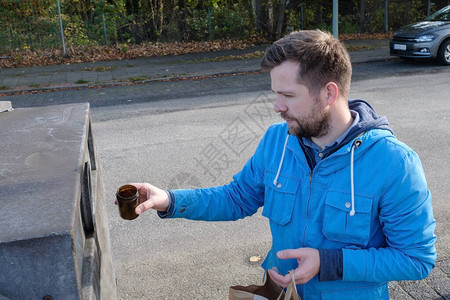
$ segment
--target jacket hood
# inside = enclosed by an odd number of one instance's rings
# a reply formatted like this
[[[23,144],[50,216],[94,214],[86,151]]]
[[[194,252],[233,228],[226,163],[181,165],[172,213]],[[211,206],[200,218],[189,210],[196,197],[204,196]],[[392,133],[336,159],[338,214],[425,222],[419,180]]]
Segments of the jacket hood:
[[[358,122],[341,142],[326,151],[325,155],[328,156],[343,148],[344,151],[350,151],[354,144],[350,143],[358,137],[362,137],[366,133],[372,130],[377,130],[376,138],[372,135],[372,143],[378,139],[388,135],[393,135],[393,130],[389,126],[388,119],[384,116],[379,116],[371,105],[366,101],[359,99],[352,100],[349,100],[349,109],[358,112],[360,118]],[[370,146],[364,142],[363,145],[358,152],[361,153]],[[384,131],[384,134],[380,133]]]
[[[375,129],[381,129],[386,130],[393,134],[393,130],[389,126],[387,118],[383,116],[379,116],[371,105],[367,102],[360,99],[348,100],[349,109],[355,111],[359,114],[359,121],[339,144],[336,144],[326,150],[324,153],[325,156],[328,156],[335,152],[350,142],[357,137],[362,135],[370,130]],[[303,142],[301,138],[298,138],[300,144],[304,150],[306,150]],[[311,168],[313,168],[311,158],[307,158]],[[309,155],[308,151],[305,151],[307,156]]]
[[[353,160],[354,143],[350,145],[351,141],[369,131],[375,129],[381,129],[388,135],[393,134],[392,130],[389,126],[387,118],[383,116],[379,116],[371,105],[366,101],[358,99],[348,100],[349,110],[356,111],[359,115],[359,121],[351,130],[341,142],[326,149],[323,153],[325,158],[342,148],[347,147],[346,151],[351,151]],[[303,151],[306,159],[311,169],[314,169],[315,164],[311,153],[304,144],[303,139],[299,137],[296,137]],[[280,174],[290,134],[288,133],[283,148],[281,158],[274,182],[275,187],[278,183],[278,178]],[[344,167],[347,163],[336,162],[340,167]],[[384,136],[384,134],[378,135],[379,137]],[[364,145],[364,149],[369,145]],[[361,142],[358,142],[357,148]]]
[[[384,116],[379,116],[376,112],[374,108],[367,102],[358,98],[353,100],[349,100],[349,109],[358,112],[360,119],[357,125],[350,131],[346,137],[343,142],[344,144],[355,137],[369,130],[374,129],[384,129],[390,131],[393,135],[393,130],[389,126],[388,119]]]

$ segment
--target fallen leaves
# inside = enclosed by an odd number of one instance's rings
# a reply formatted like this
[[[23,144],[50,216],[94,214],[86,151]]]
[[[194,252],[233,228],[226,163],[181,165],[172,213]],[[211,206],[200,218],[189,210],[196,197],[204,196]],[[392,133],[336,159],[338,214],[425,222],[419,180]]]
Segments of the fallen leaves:
[[[353,34],[345,34],[339,35],[339,39],[342,41],[355,40],[360,40],[373,39],[371,40],[377,39],[381,40],[382,39],[389,39],[393,36],[392,35],[391,33],[357,33]]]
[[[66,55],[63,55],[62,49],[49,49],[32,51],[28,49],[20,51],[11,51],[2,55],[0,61],[0,68],[27,67],[41,65],[73,64],[75,63],[130,59],[144,57],[172,55],[222,50],[239,49],[246,49],[257,43],[266,42],[261,40],[254,39],[252,40],[227,40],[198,42],[146,43],[137,45],[119,44],[108,46],[88,46],[72,47],[66,49]]]
[[[68,64],[127,59],[146,57],[172,55],[234,49],[246,49],[256,44],[269,43],[268,41],[262,39],[254,38],[255,39],[243,40],[235,39],[199,42],[145,43],[136,45],[124,44],[119,44],[108,46],[90,46],[68,47],[65,56],[62,49],[48,49],[31,51],[30,49],[20,50],[11,50],[0,55],[0,68],[8,68]],[[372,34],[343,34],[338,37],[341,41],[372,39],[387,39],[391,37],[391,34],[377,33]],[[256,53],[250,54],[256,57],[261,57],[263,53]]]
[[[260,261],[261,261],[262,257],[261,259],[261,256],[251,256],[249,259],[250,262],[252,263],[256,263]]]

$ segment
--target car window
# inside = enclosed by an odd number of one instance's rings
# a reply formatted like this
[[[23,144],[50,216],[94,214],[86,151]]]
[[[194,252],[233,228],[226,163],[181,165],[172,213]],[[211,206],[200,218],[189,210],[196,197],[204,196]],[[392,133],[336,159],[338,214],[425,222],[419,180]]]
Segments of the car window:
[[[426,20],[433,21],[450,21],[450,6],[448,6],[444,8],[431,15],[431,16],[426,19]]]

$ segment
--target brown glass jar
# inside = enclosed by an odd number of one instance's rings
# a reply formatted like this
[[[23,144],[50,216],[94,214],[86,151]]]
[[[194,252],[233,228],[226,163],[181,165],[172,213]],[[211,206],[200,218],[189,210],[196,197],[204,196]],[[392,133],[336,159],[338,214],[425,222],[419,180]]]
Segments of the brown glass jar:
[[[135,186],[127,184],[119,187],[116,193],[116,197],[120,216],[124,219],[128,220],[132,220],[138,217],[139,215],[135,213],[135,209],[139,204],[139,194],[137,189]]]

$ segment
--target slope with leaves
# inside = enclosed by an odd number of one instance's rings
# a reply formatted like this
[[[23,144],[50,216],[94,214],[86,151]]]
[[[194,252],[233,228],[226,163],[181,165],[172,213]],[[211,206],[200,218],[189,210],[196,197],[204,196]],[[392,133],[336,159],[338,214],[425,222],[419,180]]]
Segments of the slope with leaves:
[[[268,40],[256,39],[244,40],[235,39],[233,40],[223,40],[200,42],[146,43],[138,45],[119,44],[110,46],[80,47],[68,48],[64,56],[62,49],[52,49],[32,51],[29,49],[18,51],[11,51],[0,56],[0,68],[11,68],[50,65],[67,64],[114,60],[131,59],[145,57],[172,55],[212,51],[236,49],[246,49],[256,44],[268,43]],[[390,34],[349,34],[338,36],[342,41],[372,39],[383,39],[390,38]]]

